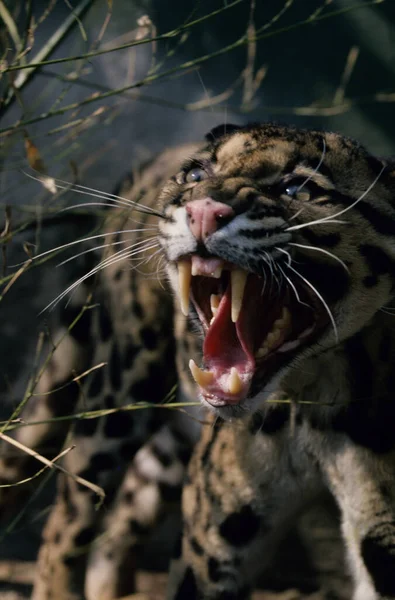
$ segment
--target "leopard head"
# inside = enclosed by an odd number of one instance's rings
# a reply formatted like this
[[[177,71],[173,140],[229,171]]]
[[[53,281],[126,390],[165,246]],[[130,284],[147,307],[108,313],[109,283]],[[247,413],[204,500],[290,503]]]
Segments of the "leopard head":
[[[211,131],[201,149],[185,161],[179,173],[167,182],[159,199],[164,216],[159,225],[160,241],[166,257],[168,275],[185,315],[195,316],[202,334],[202,365],[190,362],[191,373],[198,385],[202,401],[223,416],[232,417],[254,410],[276,386],[282,387],[290,371],[299,368],[304,359],[333,349],[362,329],[393,296],[395,266],[395,173],[389,164],[372,156],[359,143],[334,133],[301,130],[270,124],[254,124],[243,127],[223,126]]]

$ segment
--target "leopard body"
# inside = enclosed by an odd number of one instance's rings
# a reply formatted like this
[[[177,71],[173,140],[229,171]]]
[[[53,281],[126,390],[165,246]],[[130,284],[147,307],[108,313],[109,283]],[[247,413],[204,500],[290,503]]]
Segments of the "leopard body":
[[[91,311],[85,334],[68,336],[70,346],[64,357],[60,345],[42,379],[41,395],[29,415],[55,416],[65,411],[120,407],[138,402],[160,403],[177,382],[179,400],[200,398],[209,411],[198,415],[205,421],[188,469],[182,497],[183,539],[170,573],[168,599],[246,600],[291,524],[303,510],[328,490],[338,504],[349,567],[354,583],[353,600],[389,600],[395,598],[395,405],[393,401],[395,328],[391,305],[395,290],[395,165],[370,155],[360,144],[336,134],[264,124],[215,128],[201,147],[186,147],[165,153],[121,194],[125,198],[139,201],[156,210],[148,216],[131,207],[113,209],[107,221],[108,241],[127,249],[152,237],[156,241],[145,249],[145,261],[135,269],[126,252],[101,271],[94,296],[99,306]],[[178,500],[191,450],[198,435],[194,419],[156,407],[135,411],[114,412],[96,420],[77,420],[69,433],[64,426],[56,436],[78,447],[64,458],[67,470],[101,485],[107,491],[106,510],[95,512],[95,496],[68,476],[60,475],[56,501],[46,527],[38,564],[34,600],[107,600],[131,592],[136,549],[169,505]],[[108,366],[92,371],[81,389],[61,404],[55,390],[72,375],[104,362]],[[39,449],[52,434],[49,426],[22,429],[18,437],[27,445]],[[1,467],[8,482],[20,477],[24,462],[10,464],[4,455]],[[158,248],[168,277],[160,282],[152,267]],[[235,278],[241,279],[241,299],[231,296]],[[139,220],[144,231],[130,233],[132,220]],[[175,302],[165,279],[169,280],[176,296]],[[110,257],[118,250],[113,244]]]

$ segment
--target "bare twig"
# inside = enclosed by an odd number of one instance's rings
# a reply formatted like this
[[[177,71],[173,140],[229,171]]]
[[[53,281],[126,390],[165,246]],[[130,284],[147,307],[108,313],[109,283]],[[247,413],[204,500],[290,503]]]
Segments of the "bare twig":
[[[80,17],[89,6],[93,0],[81,0],[80,4],[75,8],[73,13],[68,16],[62,24],[53,34],[47,42],[39,51],[28,65],[18,65],[10,66],[2,71],[7,72],[14,70],[18,70],[23,67],[23,72],[18,74],[13,84],[14,89],[10,88],[8,95],[3,102],[2,111],[10,104],[15,95],[15,90],[20,90],[43,63],[45,59],[56,47],[62,40],[69,30],[76,22],[76,17]]]
[[[1,135],[11,131],[17,131],[21,128],[56,116],[62,115],[72,110],[76,110],[82,107],[123,93],[127,91],[147,85],[175,74],[193,69],[213,58],[221,56],[245,45],[249,43],[246,35],[244,35],[234,42],[216,51],[185,62],[177,66],[156,74],[150,75],[133,84],[122,87],[106,92],[95,94],[81,101],[70,104],[53,111],[49,111],[38,116],[1,129],[0,130]],[[255,37],[255,41],[261,40],[305,26],[321,21],[345,14],[351,11],[382,3],[387,0],[370,0],[370,1],[342,8],[323,15],[319,15],[314,21],[309,17],[303,20],[287,26],[272,31],[259,34]],[[294,114],[306,114],[306,112],[294,110]],[[314,114],[310,108],[308,114]],[[146,42],[146,39],[139,42]]]
[[[105,498],[105,492],[101,487],[69,471],[60,465],[54,462],[49,460],[35,451],[7,435],[0,432],[0,439],[2,439],[9,444],[28,454],[51,469],[56,469],[68,476],[81,485],[88,488],[101,498],[101,504]],[[67,451],[71,450],[73,448],[69,448]],[[65,451],[61,454],[64,455]]]

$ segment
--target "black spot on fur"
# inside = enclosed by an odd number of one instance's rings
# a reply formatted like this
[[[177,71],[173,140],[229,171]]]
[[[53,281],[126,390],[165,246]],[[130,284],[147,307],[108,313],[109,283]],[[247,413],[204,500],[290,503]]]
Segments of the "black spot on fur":
[[[158,334],[152,328],[148,327],[143,327],[145,328],[142,328],[140,333],[142,341],[145,347],[149,350],[153,350],[157,347],[158,341]]]
[[[219,528],[220,535],[229,543],[234,546],[238,547],[246,545],[251,542],[258,532],[261,524],[261,520],[258,515],[255,514],[250,505],[244,505],[239,512],[232,513],[222,522]]]
[[[362,200],[355,205],[354,209],[358,210],[369,222],[370,224],[378,233],[391,236],[395,235],[395,223],[394,219],[388,216],[387,214],[381,213],[379,209],[366,202]]]
[[[104,399],[104,405],[106,409],[111,409],[115,407],[115,400],[113,395],[111,394],[107,394]]]
[[[74,555],[66,555],[63,559],[63,561],[64,565],[71,569],[72,568],[74,568],[80,559],[81,558]]]
[[[182,580],[174,597],[174,600],[199,600],[198,591],[195,577],[191,568],[189,566],[185,572],[184,576]]]
[[[89,310],[84,312],[76,322],[70,331],[70,335],[81,344],[85,343],[89,340],[92,318],[92,311]],[[81,307],[76,307],[72,305],[68,305],[62,312],[61,317],[62,324],[63,323],[67,329],[77,318],[81,311]]]
[[[274,434],[281,430],[289,420],[290,411],[288,406],[279,406],[277,407],[268,409],[266,414],[256,413],[252,416],[249,426],[249,430],[253,435],[259,432],[263,434]]]
[[[361,547],[361,552],[365,565],[371,576],[376,590],[381,596],[395,597],[395,547],[387,548],[378,540],[373,537],[367,536],[363,541]]]
[[[113,390],[117,391],[120,390],[122,381],[121,380],[121,364],[118,345],[115,341],[112,346],[111,356],[109,362],[109,370],[110,380]]]
[[[377,284],[378,276],[385,274],[389,274],[393,275],[395,272],[395,262],[389,257],[385,251],[378,247],[370,244],[362,244],[359,248],[360,252],[364,258],[371,272],[369,281],[373,281]],[[364,282],[367,288],[370,286],[366,284],[366,277]]]
[[[118,450],[118,454],[122,460],[127,461],[133,458],[139,449],[141,445],[141,440],[137,439],[136,440],[126,441],[122,443]]]
[[[102,368],[98,368],[92,373],[90,380],[87,393],[89,398],[96,397],[101,392],[103,387],[104,381],[104,373]]]
[[[92,436],[96,433],[100,419],[94,418],[92,419],[81,419],[76,422],[74,428],[74,432],[76,436],[88,437]]]
[[[220,567],[220,563],[214,558],[213,557],[209,557],[208,562],[208,573],[210,580],[214,582],[215,583],[219,581],[221,577]]]
[[[146,526],[141,523],[140,523],[135,519],[131,519],[129,523],[129,526],[131,534],[134,535],[142,536],[148,533],[149,529],[150,528]]]
[[[306,261],[298,263],[297,269],[300,274],[304,277],[319,291],[326,301],[332,303],[340,301],[348,292],[350,281],[349,275],[339,263],[332,264],[320,262]]]
[[[90,463],[91,467],[99,471],[110,470],[116,467],[116,461],[112,455],[104,452],[99,452],[91,457]]]
[[[141,348],[139,345],[135,345],[131,341],[126,348],[124,352],[123,360],[123,364],[124,368],[128,369],[132,367],[135,359],[139,352]]]
[[[333,248],[337,246],[341,240],[341,235],[338,233],[325,234],[321,234],[314,232],[307,228],[303,228],[303,236],[313,245],[320,247],[324,246],[328,248]]]
[[[175,542],[174,547],[172,555],[172,559],[174,560],[178,560],[181,558],[182,554],[182,534],[180,534],[177,539],[176,544]]]
[[[136,318],[141,319],[144,317],[144,310],[140,302],[134,301],[132,307],[132,312]]]
[[[158,485],[161,496],[163,501],[169,503],[175,503],[180,501],[182,488],[178,485],[172,485],[162,482],[161,481]]]
[[[156,444],[152,444],[151,449],[153,454],[163,467],[167,468],[171,465],[173,461],[173,457],[168,453],[162,449]]]
[[[83,529],[82,529],[76,537],[75,536],[74,542],[77,547],[81,546],[85,546],[91,543],[93,540],[95,536],[95,532],[93,527],[87,527]]]
[[[121,438],[128,435],[132,428],[132,419],[130,415],[126,413],[115,413],[109,415],[105,417],[105,421],[104,432],[106,437],[115,438]]]
[[[132,504],[132,503],[134,499],[134,493],[131,491],[127,491],[123,494],[122,498],[126,505],[127,504]]]
[[[365,276],[362,281],[364,286],[367,288],[370,288],[375,286],[378,282],[378,277],[375,275],[367,275],[369,276]]]
[[[106,306],[102,303],[99,309],[99,324],[100,336],[102,341],[106,341],[112,336],[113,330],[111,320]]]
[[[190,544],[193,551],[199,556],[203,556],[204,552],[204,550],[202,546],[200,544],[195,537],[191,537],[191,538],[189,541]]]
[[[149,364],[147,376],[143,379],[134,383],[130,386],[129,393],[132,398],[136,401],[140,401],[155,402],[163,400],[166,394],[171,387],[172,382],[168,387],[167,382],[167,377],[168,373],[164,371],[163,367],[156,364]]]

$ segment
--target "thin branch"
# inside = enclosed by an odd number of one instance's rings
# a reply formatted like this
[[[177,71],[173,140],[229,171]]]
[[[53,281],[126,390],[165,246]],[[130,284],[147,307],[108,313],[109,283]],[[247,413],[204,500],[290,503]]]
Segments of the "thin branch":
[[[18,74],[13,84],[13,88],[10,88],[8,95],[5,99],[1,108],[2,112],[10,103],[15,95],[15,90],[20,90],[35,72],[42,65],[46,58],[56,47],[60,43],[71,27],[75,25],[76,21],[76,17],[80,17],[94,0],[81,0],[80,4],[74,9],[73,13],[68,16],[62,24],[53,34],[44,46],[40,49],[31,62],[26,65],[15,65],[2,70],[3,73],[15,70],[24,69],[24,72]]]
[[[133,84],[112,90],[99,94],[95,94],[79,102],[72,103],[54,111],[49,111],[38,116],[1,129],[0,130],[0,136],[11,131],[17,131],[26,126],[57,116],[62,115],[69,111],[78,109],[86,105],[106,99],[143,86],[178,73],[192,69],[204,63],[213,58],[221,56],[251,42],[244,34],[243,36],[231,44],[216,51],[202,56],[193,60],[187,61],[177,66],[157,74],[150,75]],[[288,26],[256,36],[255,41],[264,39],[288,32],[307,25],[345,14],[354,10],[365,8],[369,6],[380,4],[387,0],[372,0],[370,1],[339,9],[318,17],[313,21],[311,17]],[[314,114],[310,108],[308,113],[297,109],[293,114]],[[337,106],[332,109],[336,110]],[[339,114],[335,112],[333,114]]]
[[[6,442],[33,457],[51,469],[56,469],[68,476],[81,485],[88,488],[101,498],[100,503],[104,502],[105,496],[105,491],[99,486],[69,471],[60,465],[54,462],[49,460],[35,451],[7,435],[0,432],[0,438]]]
[[[4,73],[31,68],[40,68],[43,66],[74,61],[84,59],[88,59],[108,53],[146,44],[170,39],[176,37],[184,31],[197,25],[232,8],[245,0],[235,0],[225,6],[199,18],[180,26],[173,30],[155,37],[146,38],[132,41],[113,48],[108,48],[70,57],[48,60],[40,60],[37,55],[33,61],[27,65],[12,65],[0,71]]]

